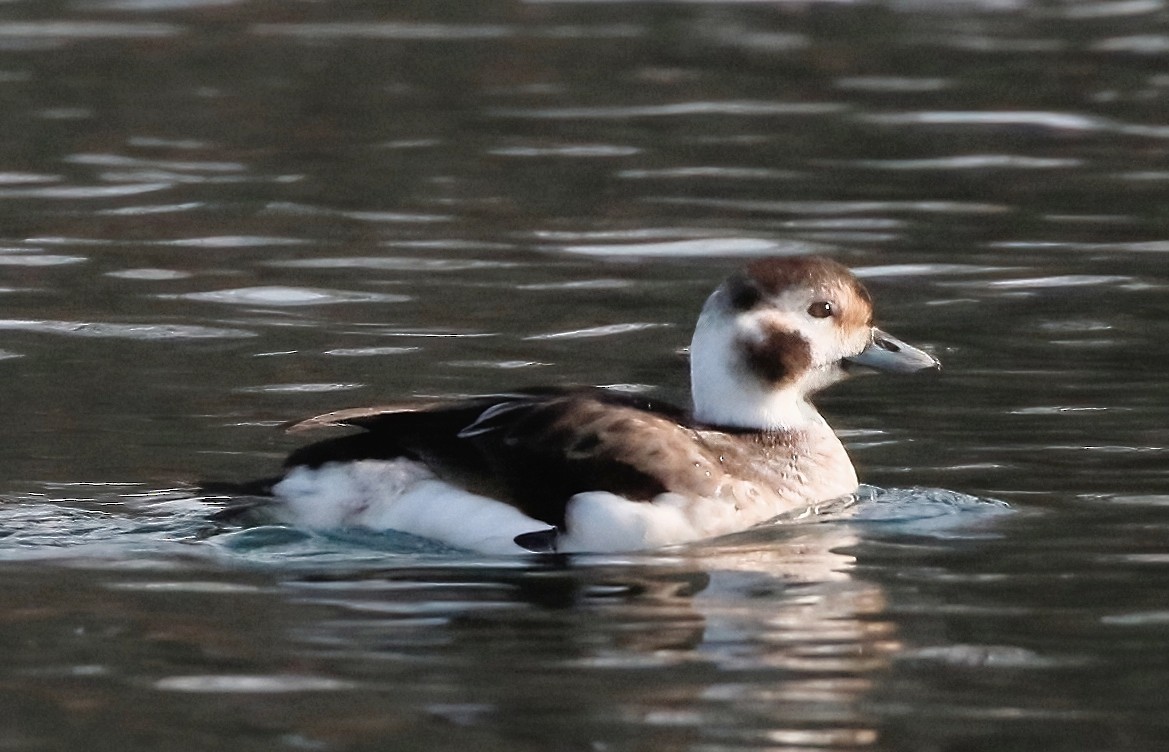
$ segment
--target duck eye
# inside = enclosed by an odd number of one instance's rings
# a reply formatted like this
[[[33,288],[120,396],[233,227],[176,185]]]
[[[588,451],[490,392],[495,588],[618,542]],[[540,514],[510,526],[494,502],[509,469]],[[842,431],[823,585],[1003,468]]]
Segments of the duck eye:
[[[818,301],[811,304],[807,310],[807,313],[814,318],[826,318],[832,316],[834,312],[833,304],[828,301]]]

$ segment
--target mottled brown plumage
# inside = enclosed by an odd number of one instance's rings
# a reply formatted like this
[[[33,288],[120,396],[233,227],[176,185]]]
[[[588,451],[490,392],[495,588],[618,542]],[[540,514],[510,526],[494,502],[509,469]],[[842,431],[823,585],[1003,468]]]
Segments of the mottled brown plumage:
[[[633,501],[649,502],[662,493],[708,498],[725,497],[741,505],[769,503],[815,481],[816,469],[842,460],[835,451],[821,458],[809,450],[818,444],[820,430],[784,432],[726,431],[691,423],[683,410],[662,402],[600,388],[546,389],[446,403],[390,406],[339,411],[292,424],[289,430],[300,431],[331,426],[363,427],[364,432],[329,439],[300,448],[288,457],[287,466],[317,467],[326,463],[404,457],[426,463],[441,479],[513,505],[535,519],[563,529],[567,502],[578,493],[603,490]],[[743,492],[745,486],[758,486],[759,494]]]

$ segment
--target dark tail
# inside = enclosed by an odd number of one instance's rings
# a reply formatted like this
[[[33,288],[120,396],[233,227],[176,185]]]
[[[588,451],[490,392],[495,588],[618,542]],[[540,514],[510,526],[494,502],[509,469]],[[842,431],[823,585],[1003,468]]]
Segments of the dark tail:
[[[273,495],[272,488],[282,478],[274,477],[270,478],[241,482],[225,481],[208,481],[199,483],[199,489],[204,495],[229,497],[222,508],[208,517],[211,521],[222,523],[246,523],[258,513],[262,516],[263,509],[271,503]]]
[[[235,497],[240,496],[269,497],[273,495],[272,490],[273,486],[280,481],[283,477],[272,477],[263,479],[239,482],[235,481],[201,481],[198,485],[199,490],[206,495]]]

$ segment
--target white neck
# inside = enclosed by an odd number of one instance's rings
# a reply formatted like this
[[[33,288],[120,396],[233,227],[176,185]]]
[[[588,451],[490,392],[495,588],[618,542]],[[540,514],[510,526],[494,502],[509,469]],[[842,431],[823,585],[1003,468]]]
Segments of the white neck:
[[[770,389],[747,371],[736,348],[733,320],[729,316],[713,314],[704,310],[697,323],[690,350],[691,388],[695,419],[705,424],[763,430],[796,430],[824,424],[823,418],[805,398],[798,384],[779,389]]]

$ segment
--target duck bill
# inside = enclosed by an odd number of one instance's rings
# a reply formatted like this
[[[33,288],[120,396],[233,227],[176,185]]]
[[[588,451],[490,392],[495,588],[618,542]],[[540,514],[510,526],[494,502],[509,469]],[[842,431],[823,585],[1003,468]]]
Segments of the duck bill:
[[[931,355],[896,338],[881,330],[873,327],[871,343],[860,353],[845,359],[846,363],[890,373],[911,373],[928,369],[940,369],[940,362]]]

